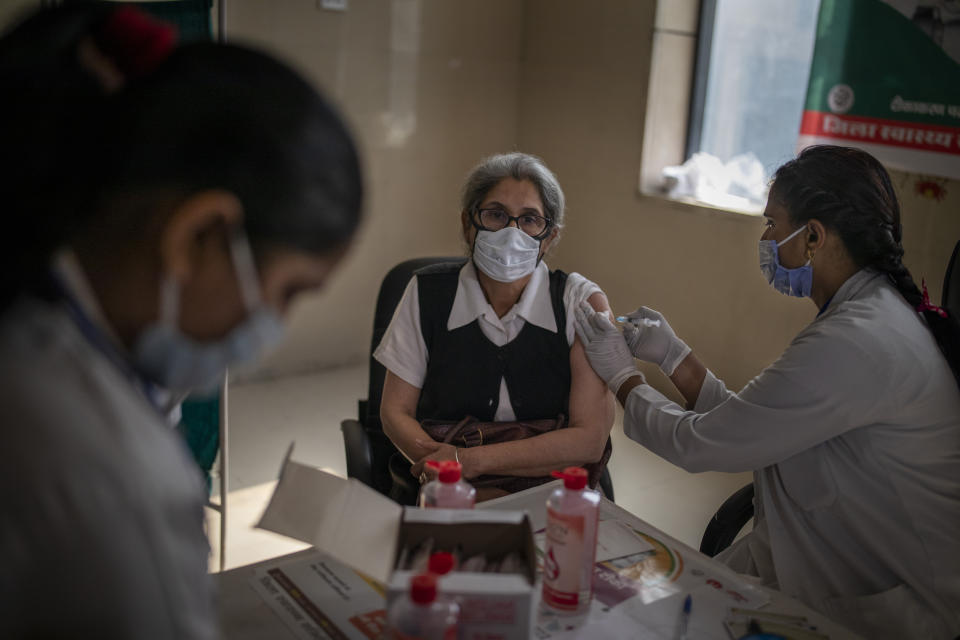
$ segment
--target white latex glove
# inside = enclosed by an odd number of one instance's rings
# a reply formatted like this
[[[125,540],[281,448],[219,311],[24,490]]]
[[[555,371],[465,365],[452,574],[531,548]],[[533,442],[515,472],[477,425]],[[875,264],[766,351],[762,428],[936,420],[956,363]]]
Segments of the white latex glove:
[[[617,317],[618,321],[624,323],[624,338],[629,346],[631,353],[638,359],[657,364],[666,375],[670,376],[691,351],[690,347],[678,338],[662,314],[648,307],[642,307],[626,316]]]
[[[605,312],[596,312],[588,303],[584,302],[575,310],[575,329],[583,345],[590,364],[600,378],[607,382],[609,388],[616,394],[623,382],[635,375],[643,376],[637,369],[636,364],[624,337],[611,321]]]

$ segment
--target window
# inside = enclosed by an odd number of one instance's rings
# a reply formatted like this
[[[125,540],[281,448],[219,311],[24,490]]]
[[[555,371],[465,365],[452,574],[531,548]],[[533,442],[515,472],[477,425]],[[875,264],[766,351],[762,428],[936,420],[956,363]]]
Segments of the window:
[[[759,159],[767,179],[777,166],[795,155],[797,140],[810,71],[820,0],[702,0],[694,82],[686,151],[687,159],[697,151],[712,154],[725,163],[740,154],[752,153]]]
[[[640,178],[641,191],[648,194],[665,193],[671,198],[756,214],[762,209],[770,176],[779,165],[795,155],[814,48],[820,0],[658,0]]]

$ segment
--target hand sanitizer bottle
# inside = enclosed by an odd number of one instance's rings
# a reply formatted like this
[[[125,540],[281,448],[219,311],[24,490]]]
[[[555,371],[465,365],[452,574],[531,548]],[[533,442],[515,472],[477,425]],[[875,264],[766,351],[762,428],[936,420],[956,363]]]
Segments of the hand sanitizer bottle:
[[[592,582],[596,553],[597,530],[599,515],[600,493],[586,488],[588,475],[585,469],[577,467],[568,467],[562,472],[553,471],[552,476],[563,479],[563,486],[554,490],[546,500],[547,519],[542,598],[543,604],[555,613],[577,616],[588,612],[592,596]]]
[[[473,509],[475,504],[476,490],[472,486],[461,479],[461,464],[455,461],[447,460],[438,462],[429,460],[426,464],[432,468],[438,469],[438,478],[423,485],[419,500],[419,506],[427,508],[454,508]]]
[[[389,608],[387,616],[387,639],[392,640],[456,640],[458,631],[459,607],[455,602],[447,599],[437,600],[437,576],[433,574],[422,574],[412,577],[408,594],[397,598]]]

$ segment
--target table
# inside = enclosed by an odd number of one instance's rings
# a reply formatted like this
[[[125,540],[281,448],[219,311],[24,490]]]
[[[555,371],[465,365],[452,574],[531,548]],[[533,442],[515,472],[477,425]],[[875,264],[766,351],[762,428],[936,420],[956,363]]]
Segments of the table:
[[[294,635],[251,584],[254,575],[270,567],[323,555],[314,548],[224,572],[214,577],[219,593],[219,614],[223,637],[228,640],[243,640],[255,638],[296,639]],[[743,579],[720,563],[647,524],[641,519],[604,498],[601,507],[601,521],[612,521],[658,541],[680,557],[693,575],[703,575],[703,580],[719,590],[719,583],[742,584]],[[802,616],[833,640],[859,637],[799,602],[776,591],[754,585],[747,588],[763,594],[770,601],[762,610],[779,613]],[[545,497],[553,487],[553,483],[478,505],[478,508],[495,509],[527,510],[535,531],[544,526],[545,516],[543,512]],[[722,626],[722,613],[717,613],[718,606],[698,606],[698,601],[705,604],[705,598],[694,594],[694,611],[691,621],[690,638],[729,638]],[[611,617],[593,612],[580,630],[542,637],[588,637],[594,639],[618,636]],[[651,637],[675,637],[674,632],[665,630],[661,624],[660,629],[648,628]],[[675,607],[683,598],[674,598],[668,606],[666,598],[659,602],[665,606]],[[631,600],[610,608],[614,613],[625,609]]]

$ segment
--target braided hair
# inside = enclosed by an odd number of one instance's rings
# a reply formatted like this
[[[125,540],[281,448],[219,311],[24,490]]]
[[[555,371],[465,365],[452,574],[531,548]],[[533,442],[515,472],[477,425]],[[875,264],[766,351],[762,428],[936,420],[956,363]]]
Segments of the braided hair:
[[[858,268],[868,268],[884,274],[905,300],[923,316],[960,387],[960,321],[948,311],[945,316],[924,306],[923,294],[903,262],[902,230],[900,207],[888,173],[872,155],[858,149],[828,145],[806,147],[798,156],[779,167],[774,175],[770,197],[785,207],[793,224],[800,226],[814,218],[839,235],[849,255]]]

